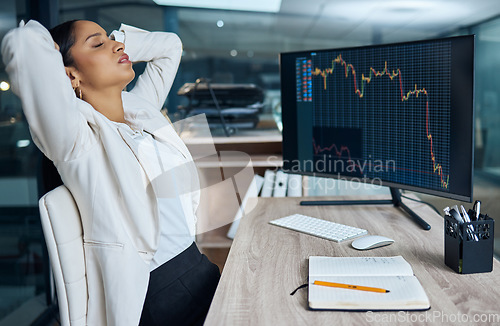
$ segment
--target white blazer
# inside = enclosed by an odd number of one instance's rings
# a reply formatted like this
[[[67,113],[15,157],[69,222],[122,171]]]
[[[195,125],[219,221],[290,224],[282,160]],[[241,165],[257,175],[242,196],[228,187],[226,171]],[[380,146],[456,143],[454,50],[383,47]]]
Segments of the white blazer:
[[[88,288],[88,325],[138,325],[148,284],[150,271],[149,264],[157,248],[159,236],[159,223],[155,192],[150,182],[146,188],[136,158],[137,149],[132,142],[127,142],[128,137],[117,132],[113,123],[87,103],[77,98],[65,73],[61,54],[55,49],[50,33],[36,21],[31,21],[24,25],[10,31],[4,38],[1,49],[4,62],[11,81],[13,92],[19,96],[35,143],[46,156],[53,161],[64,182],[74,197],[81,214],[83,228]],[[188,163],[193,158],[166,118],[159,112],[171,87],[181,58],[182,44],[176,34],[161,32],[149,32],[122,24],[119,29],[125,34],[125,50],[132,62],[147,61],[147,67],[131,91],[122,93],[126,120],[133,125],[140,125],[159,141],[167,143],[177,148]],[[193,210],[197,208],[199,201],[199,190],[192,195]]]

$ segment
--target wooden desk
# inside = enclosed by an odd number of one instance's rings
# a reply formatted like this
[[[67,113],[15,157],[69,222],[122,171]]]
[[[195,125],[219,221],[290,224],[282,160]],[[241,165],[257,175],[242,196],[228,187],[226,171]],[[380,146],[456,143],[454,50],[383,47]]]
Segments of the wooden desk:
[[[217,290],[206,321],[205,325],[353,325],[370,324],[419,325],[426,324],[469,325],[474,324],[491,325],[500,324],[500,262],[494,261],[494,271],[489,273],[462,275],[457,274],[444,264],[444,244],[443,219],[427,206],[407,200],[403,200],[430,224],[432,228],[429,232],[421,229],[399,209],[389,206],[323,206],[303,207],[298,205],[300,198],[259,198],[257,207],[242,220],[232,246]],[[421,312],[371,312],[317,311],[309,310],[307,300],[307,289],[301,289],[292,297],[289,293],[299,285],[307,282],[308,272],[308,257],[313,255],[338,256],[391,256],[402,255],[411,265],[415,274],[422,284],[431,302],[431,310]],[[267,224],[270,220],[296,213],[301,213],[367,229],[369,234],[385,235],[394,239],[395,243],[389,246],[366,251],[357,251],[351,247],[351,241],[337,243]],[[473,323],[473,318],[493,318],[486,322]],[[467,323],[457,322],[469,318]]]

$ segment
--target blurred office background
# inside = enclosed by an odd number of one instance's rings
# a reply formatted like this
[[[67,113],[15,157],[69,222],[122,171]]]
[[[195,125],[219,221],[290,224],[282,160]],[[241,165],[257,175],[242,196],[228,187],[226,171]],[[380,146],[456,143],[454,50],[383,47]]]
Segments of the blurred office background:
[[[178,105],[185,105],[186,99],[175,94],[184,83],[204,77],[218,83],[253,83],[263,89],[265,97],[262,113],[279,119],[280,105],[279,52],[344,47],[425,39],[464,34],[476,34],[476,88],[475,99],[476,113],[474,197],[483,201],[483,209],[495,218],[500,215],[500,58],[500,7],[497,0],[417,0],[411,1],[389,0],[307,0],[197,1],[171,1],[169,6],[159,5],[151,0],[0,0],[0,39],[21,20],[36,19],[49,27],[70,19],[88,19],[98,23],[109,33],[122,22],[149,30],[173,31],[179,34],[184,44],[183,59],[171,93],[165,105],[169,115],[174,119],[179,116]],[[41,194],[38,179],[41,156],[33,143],[17,97],[12,93],[3,63],[0,63],[0,325],[43,325],[54,316],[53,288],[50,281],[47,256],[38,216],[37,200]],[[420,196],[440,208],[451,204],[449,200],[424,195]],[[211,6],[207,9],[197,5],[186,7],[190,2]],[[145,67],[138,65],[134,68],[139,72]],[[495,252],[500,253],[498,245]]]

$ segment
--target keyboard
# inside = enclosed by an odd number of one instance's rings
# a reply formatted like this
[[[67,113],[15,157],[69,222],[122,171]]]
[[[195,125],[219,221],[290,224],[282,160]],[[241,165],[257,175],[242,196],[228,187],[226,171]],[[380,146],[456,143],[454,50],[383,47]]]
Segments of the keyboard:
[[[367,230],[366,230],[321,219],[299,214],[292,215],[270,221],[269,223],[275,225],[322,238],[339,242],[343,241],[367,234]]]

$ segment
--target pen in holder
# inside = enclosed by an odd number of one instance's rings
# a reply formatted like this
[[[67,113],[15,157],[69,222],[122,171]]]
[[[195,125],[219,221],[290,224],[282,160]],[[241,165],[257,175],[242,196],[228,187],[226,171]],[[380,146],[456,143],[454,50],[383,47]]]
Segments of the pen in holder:
[[[465,274],[487,272],[491,272],[493,268],[494,230],[494,220],[487,216],[480,214],[478,219],[474,221],[459,223],[456,219],[446,213],[444,217],[445,237],[445,264],[458,273]],[[469,211],[469,215],[471,215],[473,211]]]

